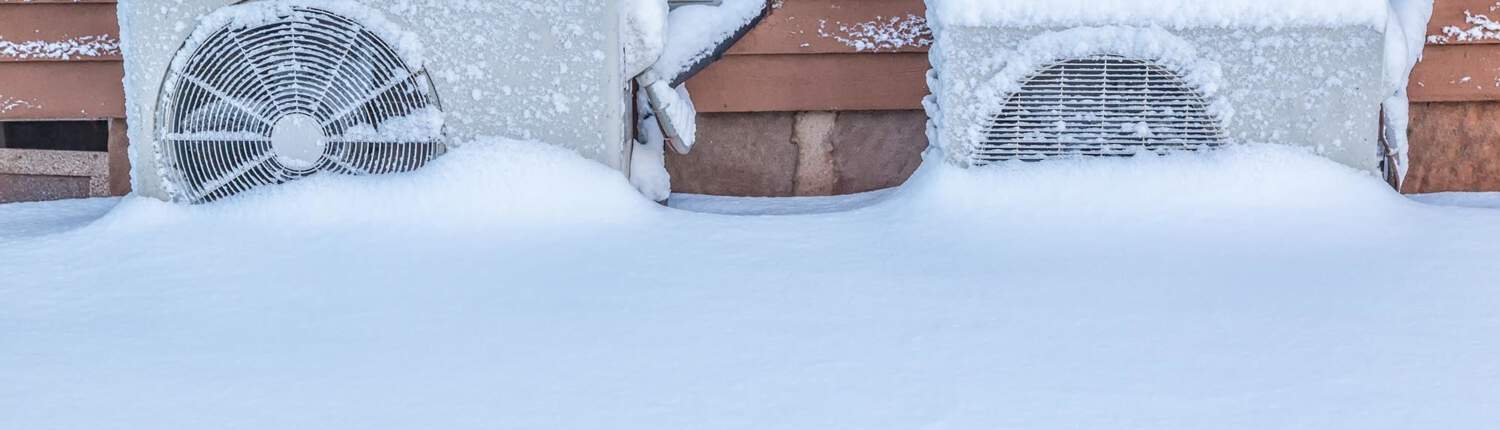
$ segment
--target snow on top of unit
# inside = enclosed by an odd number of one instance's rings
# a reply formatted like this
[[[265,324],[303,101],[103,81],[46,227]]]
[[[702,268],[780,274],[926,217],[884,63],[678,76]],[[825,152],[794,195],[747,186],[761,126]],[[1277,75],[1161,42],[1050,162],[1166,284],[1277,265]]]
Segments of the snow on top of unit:
[[[1015,26],[1098,25],[1157,25],[1176,28],[1201,27],[1241,27],[1268,28],[1289,26],[1363,25],[1382,29],[1386,23],[1387,5],[1385,0],[927,0],[931,15],[943,25],[972,26],[996,25]]]
[[[225,28],[239,29],[260,26],[284,20],[293,13],[293,8],[304,7],[324,10],[354,21],[386,42],[412,70],[423,68],[426,61],[424,45],[416,34],[405,30],[385,17],[381,12],[352,0],[326,0],[310,4],[304,1],[284,0],[268,0],[225,7],[198,19],[197,27],[185,43],[185,47],[197,47],[214,34]]]

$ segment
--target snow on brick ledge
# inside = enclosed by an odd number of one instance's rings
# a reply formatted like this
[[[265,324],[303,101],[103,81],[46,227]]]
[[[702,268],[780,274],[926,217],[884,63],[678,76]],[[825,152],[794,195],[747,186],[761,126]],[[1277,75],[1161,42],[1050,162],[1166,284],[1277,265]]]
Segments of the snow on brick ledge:
[[[930,10],[929,14],[945,25],[970,26],[996,25],[1036,27],[1121,24],[1138,25],[1157,25],[1170,28],[1237,27],[1266,28],[1364,25],[1379,28],[1385,27],[1388,12],[1386,0],[1003,0],[927,0]]]

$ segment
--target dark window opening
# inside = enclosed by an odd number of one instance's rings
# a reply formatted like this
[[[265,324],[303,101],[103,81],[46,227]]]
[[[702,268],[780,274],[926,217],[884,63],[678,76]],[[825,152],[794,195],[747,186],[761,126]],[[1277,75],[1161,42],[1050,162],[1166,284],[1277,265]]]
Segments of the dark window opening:
[[[0,122],[0,148],[46,150],[83,151],[108,152],[108,121],[18,121],[16,122]]]

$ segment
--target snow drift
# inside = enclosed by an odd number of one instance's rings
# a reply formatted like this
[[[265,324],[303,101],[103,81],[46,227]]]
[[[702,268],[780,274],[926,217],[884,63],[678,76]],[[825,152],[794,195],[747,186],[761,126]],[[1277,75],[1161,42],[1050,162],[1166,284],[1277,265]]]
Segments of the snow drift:
[[[0,428],[244,429],[467,428],[587,429],[946,428],[1483,428],[1500,420],[1500,359],[1500,294],[1493,256],[1500,255],[1500,213],[1433,207],[1408,202],[1372,176],[1284,146],[1246,146],[1202,154],[1003,165],[966,170],[930,161],[907,186],[860,210],[799,216],[720,216],[665,209],[645,200],[617,173],[565,151],[533,143],[491,141],[466,145],[423,171],[384,177],[322,177],[191,208],[131,198],[104,219],[83,229],[0,238]],[[0,223],[44,216],[45,205],[0,205]],[[1400,263],[1389,260],[1392,249],[1411,250]]]
[[[933,214],[1038,216],[1042,214],[1083,222],[1092,221],[1114,222],[1125,216],[1151,222],[1210,215],[1233,218],[1245,217],[1261,211],[1310,215],[1321,211],[1360,217],[1410,209],[1411,203],[1368,173],[1334,164],[1304,148],[1275,145],[1232,145],[1219,150],[1119,159],[1064,159],[1044,163],[1012,162],[971,171],[929,162],[899,193],[912,209]]]
[[[432,168],[405,174],[355,177],[323,174],[287,184],[259,188],[219,204],[188,206],[137,197],[127,198],[116,210],[93,227],[104,229],[128,229],[149,226],[183,228],[183,224],[310,228],[390,228],[461,231],[465,229],[502,228],[509,224],[550,224],[567,225],[583,222],[627,222],[654,208],[641,200],[615,170],[581,158],[573,151],[549,145],[493,138],[470,142],[432,163]]]

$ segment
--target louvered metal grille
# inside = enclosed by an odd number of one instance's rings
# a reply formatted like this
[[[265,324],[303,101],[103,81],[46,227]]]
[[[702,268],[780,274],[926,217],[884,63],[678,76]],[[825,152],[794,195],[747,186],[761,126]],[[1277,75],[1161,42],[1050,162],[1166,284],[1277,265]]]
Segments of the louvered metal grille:
[[[388,42],[355,21],[321,9],[298,6],[272,22],[254,26],[222,28],[185,54],[164,81],[157,111],[156,146],[175,200],[197,203],[211,201],[259,186],[282,183],[321,172],[348,174],[375,174],[413,170],[444,153],[441,106],[426,70],[409,67]],[[303,142],[316,141],[300,160],[279,149],[276,134],[289,123],[302,130]]]
[[[1211,113],[1202,93],[1186,83],[1175,73],[1152,62],[1112,56],[1097,56],[1058,62],[1044,68],[1025,79],[1020,89],[1010,96],[984,127],[981,140],[973,148],[972,161],[976,166],[1004,160],[1040,160],[1057,157],[1082,156],[1128,156],[1140,153],[1212,148],[1224,144],[1227,138],[1219,120]]]

